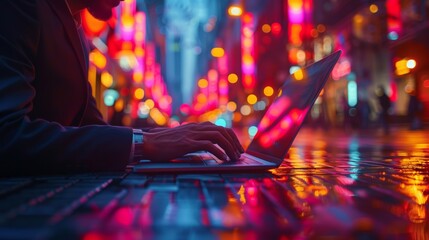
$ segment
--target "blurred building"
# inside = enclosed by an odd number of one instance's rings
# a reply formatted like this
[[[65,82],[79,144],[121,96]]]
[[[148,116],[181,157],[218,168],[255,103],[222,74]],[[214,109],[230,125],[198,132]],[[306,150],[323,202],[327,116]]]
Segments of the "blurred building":
[[[423,118],[427,121],[429,118],[429,30],[429,1],[422,0],[418,1],[407,0],[409,1],[401,1],[399,5],[400,9],[397,13],[400,20],[398,24],[398,38],[390,31],[388,36],[392,38],[388,45],[391,52],[395,70],[395,80],[399,89],[403,90],[401,97],[398,93],[398,101],[403,102],[409,99],[411,95],[415,95],[424,105]]]
[[[429,2],[425,0],[345,1],[320,1],[314,0],[314,7],[319,10],[314,12],[314,19],[317,31],[315,35],[315,57],[319,58],[333,49],[343,49],[343,57],[338,66],[333,72],[334,81],[327,86],[327,94],[326,98],[329,121],[338,120],[365,127],[371,122],[376,120],[380,108],[377,102],[377,90],[380,86],[387,92],[394,106],[391,113],[397,120],[406,119],[410,94],[415,94],[423,103],[425,107],[423,117],[427,119],[429,106],[429,89],[427,73],[428,67],[426,57],[429,49],[428,38],[428,17],[427,13]]]

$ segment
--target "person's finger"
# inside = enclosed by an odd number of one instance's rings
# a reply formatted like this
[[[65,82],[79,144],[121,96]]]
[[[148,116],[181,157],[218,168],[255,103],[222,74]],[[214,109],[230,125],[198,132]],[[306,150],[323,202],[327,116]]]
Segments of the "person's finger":
[[[244,153],[244,150],[237,137],[233,130],[230,128],[224,128],[225,130],[232,140],[232,143],[233,141],[235,147],[238,149],[239,149],[240,153]]]
[[[237,159],[241,156],[239,155],[244,152],[244,150],[241,145],[232,129],[226,128],[219,126],[216,125],[208,121],[205,122],[199,123],[189,123],[176,127],[176,130],[180,130],[188,132],[192,131],[196,132],[194,136],[202,134],[207,131],[215,131],[220,132],[229,143],[232,147],[236,153],[236,157],[230,159]],[[230,157],[232,153],[229,151],[227,151],[227,152]],[[225,145],[221,147],[224,148]],[[224,142],[223,139],[222,142]]]
[[[212,131],[214,130],[219,131],[223,134],[225,138],[227,138],[230,143],[238,150],[238,153],[242,153],[245,151],[244,150],[235,134],[232,129],[219,126],[216,125],[210,122],[204,122],[200,124],[205,127],[204,130],[208,130]]]
[[[237,138],[236,137],[235,135],[231,135],[227,128],[220,127],[219,130],[223,136],[227,139],[230,144],[234,149],[238,156],[240,156],[242,152],[241,149],[242,149],[240,144],[236,142],[237,141],[233,138]],[[238,141],[238,139],[236,140]]]
[[[192,152],[201,151],[206,151],[211,153],[219,159],[224,160],[228,160],[228,156],[220,149],[214,145],[211,141],[207,140],[200,140],[198,141],[193,141],[192,144]]]
[[[230,159],[234,160],[238,160],[240,157],[240,153],[236,151],[236,150],[227,139],[227,138],[218,131],[207,131],[199,133],[197,139],[204,140],[208,140],[212,142],[214,144],[218,144],[225,152],[229,157]]]

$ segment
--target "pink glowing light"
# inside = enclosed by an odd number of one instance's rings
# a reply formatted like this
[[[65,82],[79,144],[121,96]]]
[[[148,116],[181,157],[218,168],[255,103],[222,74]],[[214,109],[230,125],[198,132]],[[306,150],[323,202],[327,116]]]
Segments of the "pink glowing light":
[[[334,80],[338,80],[342,77],[346,76],[347,75],[351,72],[351,65],[349,60],[345,59],[335,65],[334,68],[332,72],[332,77]]]
[[[226,75],[228,72],[228,59],[226,53],[225,55],[219,58],[218,59],[218,65],[219,73],[222,75]]]
[[[146,49],[145,66],[145,87],[148,88],[152,88],[154,84],[155,78],[156,65],[155,62],[155,47],[153,43],[149,43],[149,41],[146,45]]]
[[[292,119],[290,118],[285,118],[281,121],[280,126],[282,130],[286,130],[289,129],[292,123]]]
[[[290,104],[291,103],[289,98],[285,96],[282,96],[275,102],[273,104],[269,109],[269,110],[265,115],[261,121],[258,127],[258,132],[264,132],[268,126],[270,126],[281,114],[283,112],[288,108],[289,108]]]
[[[134,17],[136,10],[136,0],[130,0],[122,2],[120,10],[121,10],[120,21],[120,28],[119,28],[121,39],[125,41],[129,41],[133,39],[134,33],[134,29],[135,21]]]
[[[252,89],[256,86],[255,77],[255,67],[254,44],[254,40],[253,31],[254,20],[253,15],[249,14],[244,14],[242,21],[243,24],[241,32],[242,52],[242,74],[243,72],[242,82],[243,86],[247,89]]]
[[[287,134],[289,130],[292,126],[300,124],[306,114],[310,108],[308,106],[305,110],[297,109],[293,109],[278,122],[275,126],[270,128],[270,130],[263,132],[259,140],[260,144],[264,147],[271,147],[274,143],[280,139],[286,134]],[[271,122],[277,121],[278,117],[276,117],[271,119]],[[281,113],[284,113],[285,108]]]
[[[82,240],[101,240],[105,239],[104,237],[101,233],[95,232],[87,232],[89,233],[85,233],[85,234],[82,238]]]
[[[218,81],[219,74],[218,76],[218,71],[214,69],[212,69],[208,71],[207,79],[208,81],[208,93],[209,91],[208,98],[208,103],[209,107],[217,107],[218,105],[218,88],[219,84]]]
[[[183,104],[180,106],[180,110],[183,114],[187,115],[189,114],[191,109],[189,105],[187,104]]]
[[[391,81],[390,84],[391,93],[390,98],[392,102],[396,102],[396,101],[398,97],[397,89],[397,85],[395,81]]]
[[[269,135],[262,135],[260,138],[259,143],[260,141],[261,146],[265,147],[266,148],[272,145],[271,143],[272,141]]]
[[[290,23],[303,23],[304,21],[304,13],[303,9],[300,8],[300,9],[289,8],[288,14],[289,14],[288,16]]]
[[[131,208],[129,207],[122,207],[116,211],[114,218],[117,223],[123,226],[131,226],[131,225],[133,222],[134,218],[134,214]]]

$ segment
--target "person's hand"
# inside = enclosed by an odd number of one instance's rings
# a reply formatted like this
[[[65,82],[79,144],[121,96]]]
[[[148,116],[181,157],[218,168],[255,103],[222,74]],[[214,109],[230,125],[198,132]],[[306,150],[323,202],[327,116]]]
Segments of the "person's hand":
[[[143,155],[142,158],[154,161],[165,161],[180,157],[188,153],[199,151],[207,151],[213,154],[220,159],[227,159],[227,155],[232,160],[238,160],[240,156],[244,151],[232,129],[221,127],[208,122],[202,123],[191,123],[172,128],[157,128],[144,133]],[[224,153],[221,149],[222,149],[226,152]],[[219,146],[218,148],[215,144]]]

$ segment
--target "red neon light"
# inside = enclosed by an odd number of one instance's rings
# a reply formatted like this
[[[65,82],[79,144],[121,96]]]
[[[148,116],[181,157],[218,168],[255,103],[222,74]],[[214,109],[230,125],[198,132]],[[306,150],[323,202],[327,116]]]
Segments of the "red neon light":
[[[282,29],[282,27],[280,23],[274,22],[276,23],[272,23],[271,27],[271,31],[273,34],[274,35],[279,35],[281,33]]]
[[[401,7],[400,0],[387,0],[386,2],[387,16],[387,22],[388,32],[392,32],[393,31],[399,34],[402,30],[401,15]]]
[[[397,90],[397,86],[395,82],[393,81],[391,81],[390,84],[391,93],[390,98],[391,101],[394,102],[397,100],[398,95]]]

